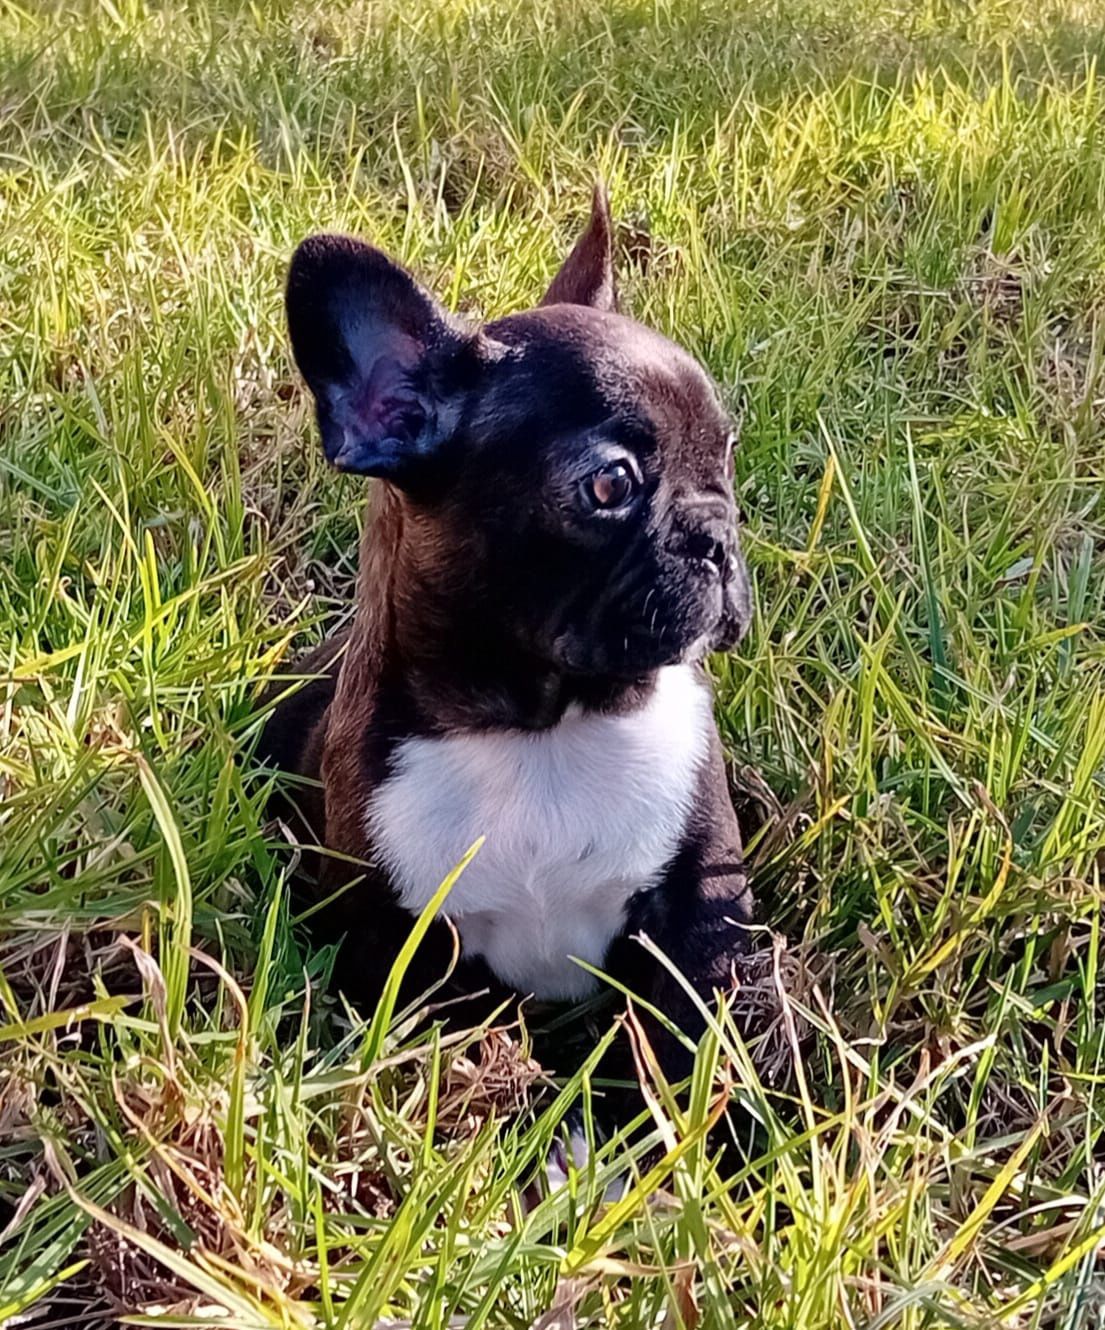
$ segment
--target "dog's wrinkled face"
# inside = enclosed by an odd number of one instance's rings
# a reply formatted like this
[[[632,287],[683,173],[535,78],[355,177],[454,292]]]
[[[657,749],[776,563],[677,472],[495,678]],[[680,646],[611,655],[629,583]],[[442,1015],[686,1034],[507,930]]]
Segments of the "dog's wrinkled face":
[[[373,249],[342,237],[314,237],[297,251],[287,285],[289,325],[298,363],[315,395],[326,456],[337,468],[382,477],[405,495],[422,550],[420,581],[454,588],[456,613],[471,613],[549,667],[568,674],[632,679],[661,666],[732,646],[748,624],[751,597],[738,542],[732,484],[733,426],[701,366],[675,345],[615,311],[609,216],[598,192],[590,224],[538,308],[474,329],[449,316],[402,271]]]
[[[748,592],[737,539],[731,465],[733,427],[702,370],[674,345],[618,314],[559,304],[504,320],[487,330],[508,351],[488,374],[486,390],[473,410],[472,425],[488,463],[461,471],[458,496],[460,513],[479,513],[491,555],[502,570],[504,598],[537,653],[567,672],[627,676],[734,644],[748,619]]]

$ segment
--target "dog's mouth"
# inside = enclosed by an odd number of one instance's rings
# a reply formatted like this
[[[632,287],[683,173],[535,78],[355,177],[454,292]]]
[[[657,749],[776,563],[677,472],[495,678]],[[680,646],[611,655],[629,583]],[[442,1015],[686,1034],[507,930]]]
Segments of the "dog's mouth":
[[[658,669],[682,662],[686,657],[686,649],[662,645],[643,635],[626,634],[619,648],[615,643],[587,643],[570,634],[564,634],[554,642],[553,657],[556,667],[567,676],[577,678],[601,678],[628,683],[637,681]]]
[[[734,559],[731,576],[723,586],[722,614],[706,649],[710,652],[732,650],[741,642],[751,624],[753,613],[753,601],[750,583],[742,560]]]
[[[552,669],[568,677],[632,682],[670,665],[699,663],[708,653],[733,649],[744,635],[751,617],[751,593],[740,549],[733,549],[723,566],[709,566],[705,560],[675,561],[651,569],[644,560],[616,575],[583,581],[561,604],[559,613],[530,644]]]
[[[627,683],[639,680],[659,669],[683,663],[697,663],[711,651],[735,645],[736,637],[726,632],[724,639],[719,636],[720,623],[695,632],[689,630],[660,632],[637,628],[629,628],[619,636],[615,634],[598,642],[585,639],[571,632],[562,634],[554,642],[552,655],[557,668],[567,675],[575,677],[600,677]]]

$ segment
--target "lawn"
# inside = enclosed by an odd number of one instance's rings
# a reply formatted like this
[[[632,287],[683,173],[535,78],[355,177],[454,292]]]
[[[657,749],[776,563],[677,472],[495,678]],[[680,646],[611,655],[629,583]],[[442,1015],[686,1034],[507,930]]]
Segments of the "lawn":
[[[559,0],[545,7],[517,0],[0,1],[0,1322],[17,1326],[451,1327],[1094,1328],[1105,1320],[1105,969],[1100,955],[1105,835],[1105,21],[1093,0]],[[290,250],[312,229],[347,228],[395,252],[456,308],[500,314],[535,301],[582,221],[593,177],[605,177],[620,221],[624,303],[703,358],[744,420],[737,479],[759,608],[748,641],[714,665],[718,709],[766,926],[760,964],[703,1043],[688,1099],[652,1078],[632,1188],[604,1204],[604,1182],[628,1152],[615,1140],[570,1185],[524,1213],[519,1198],[575,1094],[599,1095],[586,1066],[568,1082],[538,1074],[523,1033],[420,1034],[402,1012],[353,1014],[324,991],[329,962],[287,903],[295,850],[265,815],[266,782],[251,759],[262,684],[348,614],[363,483],[327,472],[283,330],[282,281]],[[716,1170],[703,1131],[727,1093],[757,1129],[735,1172]],[[609,1014],[572,1017],[599,1039]]]

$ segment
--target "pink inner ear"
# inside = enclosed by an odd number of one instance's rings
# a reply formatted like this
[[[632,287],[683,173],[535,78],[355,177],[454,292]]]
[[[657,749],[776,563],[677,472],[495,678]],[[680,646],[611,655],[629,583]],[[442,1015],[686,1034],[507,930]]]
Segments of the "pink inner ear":
[[[410,386],[406,367],[394,357],[385,355],[376,360],[366,380],[350,403],[351,414],[364,439],[412,438],[420,431],[425,419],[425,412],[414,389]]]

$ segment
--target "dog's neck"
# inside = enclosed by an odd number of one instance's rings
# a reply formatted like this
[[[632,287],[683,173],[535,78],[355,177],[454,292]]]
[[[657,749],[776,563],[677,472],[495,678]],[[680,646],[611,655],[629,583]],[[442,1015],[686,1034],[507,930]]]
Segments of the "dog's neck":
[[[631,710],[649,696],[655,683],[655,673],[632,680],[566,674],[518,646],[487,611],[487,600],[473,594],[468,582],[472,572],[435,546],[436,532],[392,487],[380,483],[375,489],[361,549],[356,612],[349,653],[365,662],[358,672],[358,698],[347,697],[342,705],[365,704],[368,682],[376,718],[398,733],[434,734],[487,729],[544,729],[555,725],[572,705],[604,712]]]
[[[382,776],[389,748],[407,738],[477,731],[550,729],[573,704],[608,713],[629,711],[644,704],[655,689],[655,675],[631,682],[570,677],[542,665],[484,623],[477,603],[470,614],[458,613],[458,594],[468,606],[472,594],[449,584],[448,571],[456,562],[437,558],[438,577],[433,575],[433,551],[420,542],[416,516],[389,486],[378,484],[367,520],[358,573],[356,611],[328,720],[322,759],[322,777],[326,792],[326,844],[337,852],[357,857],[367,854],[363,812],[370,789]],[[469,568],[454,568],[458,585],[471,573]]]

